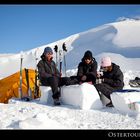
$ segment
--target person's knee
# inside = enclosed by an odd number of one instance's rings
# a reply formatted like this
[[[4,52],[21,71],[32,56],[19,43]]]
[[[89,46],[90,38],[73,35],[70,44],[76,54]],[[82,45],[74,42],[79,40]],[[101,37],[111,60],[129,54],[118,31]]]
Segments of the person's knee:
[[[58,85],[58,79],[54,77],[51,77],[47,80],[49,81],[49,85],[52,87],[57,87]]]
[[[97,83],[96,82],[96,77],[91,74],[90,74],[88,75],[87,76],[87,81],[92,81],[93,84]]]
[[[102,88],[104,86],[101,84],[95,84],[94,86],[98,89]]]
[[[54,81],[55,79],[55,77],[51,76],[53,77],[49,77],[48,80],[49,81]]]

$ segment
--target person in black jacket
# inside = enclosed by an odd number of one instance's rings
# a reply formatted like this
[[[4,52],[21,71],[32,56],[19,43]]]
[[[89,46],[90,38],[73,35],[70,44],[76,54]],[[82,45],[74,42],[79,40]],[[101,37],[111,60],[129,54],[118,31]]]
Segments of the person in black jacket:
[[[77,74],[76,76],[71,76],[69,81],[69,85],[80,84],[84,83],[85,82],[91,82],[91,84],[95,84],[96,83],[97,69],[97,63],[95,59],[92,55],[92,52],[88,50],[84,53],[83,59],[82,57],[80,64],[79,62]]]
[[[60,101],[59,100],[60,94],[59,87],[64,85],[68,85],[67,84],[69,80],[69,78],[67,77],[61,77],[61,73],[58,70],[54,61],[53,60],[53,51],[50,47],[46,47],[44,50],[43,54],[41,55],[41,59],[37,65],[39,74],[39,78],[42,85],[45,86],[50,86],[52,90],[53,94],[52,96],[54,100],[54,105],[60,105]]]
[[[85,82],[92,82],[92,84],[95,84],[96,80],[97,70],[97,63],[95,59],[92,55],[92,52],[88,50],[87,50],[84,55],[81,61],[78,66],[78,71],[77,73],[78,81],[82,83]]]
[[[123,75],[122,71],[121,71],[119,66],[114,63],[112,63],[110,57],[103,57],[101,60],[101,65],[100,70],[104,73],[100,74],[102,73],[99,74],[98,72],[97,77],[96,83],[98,83],[95,86],[98,92],[100,92],[106,96],[110,101],[111,102],[106,105],[106,106],[111,107],[113,106],[111,100],[110,95],[113,91],[123,89],[124,84],[123,79]]]

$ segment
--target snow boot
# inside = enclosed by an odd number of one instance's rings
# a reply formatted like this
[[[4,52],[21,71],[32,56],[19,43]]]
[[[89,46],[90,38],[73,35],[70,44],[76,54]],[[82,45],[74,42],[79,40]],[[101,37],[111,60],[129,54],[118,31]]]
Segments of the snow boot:
[[[26,101],[31,101],[31,98],[29,97],[22,97],[21,100]]]
[[[57,106],[61,105],[60,101],[57,97],[55,100],[54,98],[54,105]]]
[[[107,105],[106,103],[106,107],[113,107],[112,101],[110,101]]]

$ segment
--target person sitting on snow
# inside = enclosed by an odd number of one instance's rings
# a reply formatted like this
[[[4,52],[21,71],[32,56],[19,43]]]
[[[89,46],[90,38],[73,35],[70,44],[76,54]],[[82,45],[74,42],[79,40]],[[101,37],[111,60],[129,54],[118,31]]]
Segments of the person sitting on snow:
[[[116,90],[120,90],[123,89],[124,85],[123,78],[124,77],[122,71],[121,71],[119,66],[114,63],[112,63],[110,57],[103,57],[101,60],[101,65],[100,70],[104,73],[101,75],[102,74],[97,74],[97,78],[95,86],[98,92],[105,95],[110,101],[106,106],[111,107],[113,107],[110,96],[111,93]]]
[[[77,76],[73,76],[69,77],[71,78],[71,82],[70,80],[71,85],[74,84],[80,84],[86,82],[92,82],[92,84],[95,84],[96,83],[97,67],[97,63],[95,59],[92,55],[92,52],[88,50],[87,50],[84,55],[82,59],[81,60],[81,61],[78,66]]]
[[[78,70],[77,75],[78,80],[80,83],[87,82],[92,82],[92,84],[95,84],[96,80],[97,70],[97,63],[95,59],[92,55],[92,52],[88,50],[87,50],[84,55],[81,61],[78,66]]]
[[[52,90],[53,94],[52,96],[54,100],[54,105],[60,105],[60,101],[59,100],[60,94],[59,87],[64,85],[68,85],[67,84],[69,80],[69,78],[67,77],[61,77],[61,75],[59,71],[56,66],[55,62],[53,60],[53,51],[50,47],[46,47],[44,50],[43,54],[41,55],[41,59],[37,65],[39,74],[40,81],[43,86],[50,86]]]

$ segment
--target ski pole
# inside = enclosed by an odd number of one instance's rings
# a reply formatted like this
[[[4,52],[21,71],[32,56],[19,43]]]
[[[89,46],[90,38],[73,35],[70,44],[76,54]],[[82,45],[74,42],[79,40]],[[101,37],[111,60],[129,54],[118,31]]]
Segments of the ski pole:
[[[58,47],[59,46],[55,45],[54,49],[56,53],[56,67],[58,67]]]
[[[67,51],[65,43],[65,41],[62,46],[62,47],[64,54],[64,63],[65,73],[65,77],[66,75],[66,59],[65,54]]]
[[[62,50],[59,50],[59,56],[60,68],[60,73],[62,76],[62,61],[63,57],[62,54]]]

